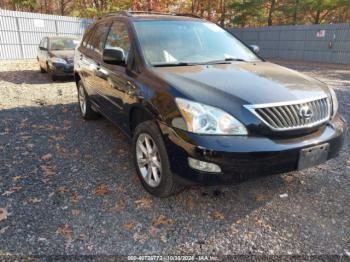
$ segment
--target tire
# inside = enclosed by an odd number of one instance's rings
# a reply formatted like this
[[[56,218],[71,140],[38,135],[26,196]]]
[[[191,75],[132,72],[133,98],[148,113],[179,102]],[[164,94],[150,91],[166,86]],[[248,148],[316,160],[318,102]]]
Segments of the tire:
[[[139,177],[144,188],[151,194],[157,197],[168,197],[181,191],[185,188],[176,182],[170,169],[170,165],[168,156],[162,136],[158,127],[153,121],[145,121],[137,126],[134,133],[132,145],[134,163]],[[150,138],[150,147],[155,144],[158,154],[154,153],[152,157],[147,157],[148,152],[145,155],[144,150],[150,152],[146,142],[142,142]],[[156,167],[159,175],[158,180],[155,177],[153,171]],[[151,163],[153,158],[156,158],[157,165],[153,164]],[[138,143],[142,143],[144,151],[139,147]],[[148,161],[148,164],[144,163]],[[157,169],[158,168],[160,163],[160,168]],[[152,177],[154,178],[152,183]],[[154,148],[153,152],[155,152]]]
[[[46,71],[49,75],[49,77],[50,77],[52,81],[56,81],[57,80],[57,76],[54,72],[54,71],[51,70],[47,62],[46,64]]]
[[[77,87],[78,91],[78,99],[79,107],[81,114],[82,117],[87,120],[93,120],[97,118],[98,118],[99,114],[92,108],[92,104],[88,95],[85,89],[81,80],[78,83]]]
[[[56,81],[57,79],[57,77],[51,70],[50,73],[49,73],[52,80],[52,81]]]

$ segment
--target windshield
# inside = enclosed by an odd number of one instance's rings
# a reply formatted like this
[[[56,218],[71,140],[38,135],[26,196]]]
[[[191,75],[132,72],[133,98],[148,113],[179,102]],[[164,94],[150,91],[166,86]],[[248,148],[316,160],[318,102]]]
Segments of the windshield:
[[[194,21],[136,21],[135,24],[136,31],[146,60],[153,65],[199,63],[209,63],[215,61],[235,60],[244,61],[255,61],[259,59],[251,50],[230,34],[218,26],[210,22]]]
[[[66,38],[56,38],[54,39],[50,39],[50,50],[74,50],[77,44],[78,44],[78,40],[74,39]]]

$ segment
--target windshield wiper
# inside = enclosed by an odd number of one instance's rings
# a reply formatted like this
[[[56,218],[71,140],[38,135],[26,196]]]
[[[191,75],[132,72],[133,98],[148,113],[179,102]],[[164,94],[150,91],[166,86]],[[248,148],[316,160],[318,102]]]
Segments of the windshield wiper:
[[[245,62],[245,60],[240,58],[226,58],[222,60],[216,60],[200,63],[203,64],[207,65],[216,64],[229,64],[229,62],[234,61],[238,61]]]
[[[225,61],[240,61],[245,62],[245,60],[241,58],[225,58]]]
[[[231,61],[240,61],[245,62],[245,60],[240,58],[226,58],[222,60],[216,60],[204,62],[197,62],[193,63],[185,62],[169,63],[165,63],[153,64],[154,67],[165,67],[184,66],[188,66],[203,65],[222,64],[230,64]]]
[[[154,67],[167,67],[182,66],[191,66],[195,64],[191,63],[183,62],[180,62],[176,63],[165,63],[153,64]]]

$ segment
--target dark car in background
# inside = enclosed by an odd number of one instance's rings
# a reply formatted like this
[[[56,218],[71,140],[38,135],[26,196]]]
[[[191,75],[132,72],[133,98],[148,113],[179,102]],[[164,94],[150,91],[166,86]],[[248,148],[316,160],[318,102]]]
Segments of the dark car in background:
[[[147,191],[159,197],[165,197],[177,192],[187,184],[216,184],[243,180],[250,177],[304,169],[324,162],[337,155],[343,144],[346,131],[346,121],[338,114],[338,102],[334,91],[322,82],[297,72],[266,61],[258,56],[255,52],[224,29],[210,22],[201,19],[179,15],[169,15],[129,12],[123,12],[104,16],[89,27],[75,53],[75,77],[81,114],[86,119],[93,119],[102,114],[122,129],[132,141],[131,150],[138,176]]]
[[[73,76],[74,58],[74,52],[75,48],[79,42],[78,38],[70,37],[58,37],[44,37],[41,41],[39,45],[37,57],[41,72],[43,73],[48,72],[53,80],[57,80],[57,77],[69,76]]]

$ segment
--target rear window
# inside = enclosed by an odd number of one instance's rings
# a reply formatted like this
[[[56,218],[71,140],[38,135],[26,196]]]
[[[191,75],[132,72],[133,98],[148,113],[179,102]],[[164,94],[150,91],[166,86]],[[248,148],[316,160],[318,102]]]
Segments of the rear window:
[[[50,47],[50,50],[74,50],[77,45],[79,42],[80,41],[76,39],[66,38],[53,38],[55,39],[50,39],[49,43]]]
[[[92,49],[93,50],[98,53],[102,53],[103,47],[104,49],[104,44],[107,34],[109,30],[110,24],[111,23],[107,22],[105,23],[100,23],[94,26],[94,27],[86,42],[86,48]]]

